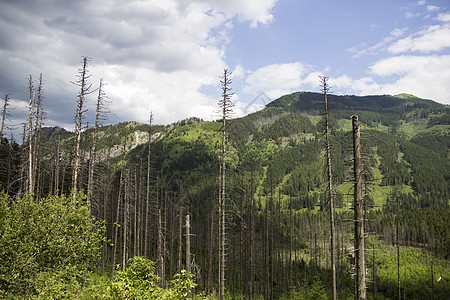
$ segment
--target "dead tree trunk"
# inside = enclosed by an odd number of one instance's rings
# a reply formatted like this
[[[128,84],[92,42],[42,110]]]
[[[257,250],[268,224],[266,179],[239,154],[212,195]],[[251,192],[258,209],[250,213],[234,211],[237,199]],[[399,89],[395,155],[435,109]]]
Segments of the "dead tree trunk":
[[[37,92],[37,100],[35,110],[36,108],[35,118],[35,122],[34,126],[35,126],[33,138],[34,142],[33,143],[33,153],[32,157],[33,161],[33,192],[34,190],[38,199],[40,195],[39,190],[40,190],[39,171],[40,160],[39,158],[40,144],[41,140],[40,138],[43,119],[42,102],[42,85],[43,87],[42,72],[40,75],[38,87]]]
[[[231,106],[233,106],[231,99],[232,94],[230,85],[231,81],[230,77],[231,73],[226,68],[220,82],[222,86],[222,99],[218,102],[219,106],[222,110],[222,154],[221,177],[221,189],[219,203],[220,236],[219,247],[220,251],[219,266],[219,300],[225,299],[225,278],[226,238],[226,211],[225,213],[226,205],[226,133],[227,135],[226,126],[226,121],[232,112]]]
[[[158,212],[158,275],[160,278],[160,283],[161,287],[164,287],[165,283],[165,275],[164,248],[164,244],[163,246],[164,240],[162,220],[161,209],[159,209]]]
[[[87,94],[91,93],[91,85],[87,81],[89,78],[87,67],[89,58],[83,57],[82,61],[83,65],[81,69],[79,70],[78,81],[73,84],[77,85],[81,89],[78,95],[77,106],[75,117],[75,142],[73,164],[72,189],[75,193],[77,191],[78,183],[78,174],[80,162],[80,149],[82,125],[83,117],[83,113],[85,112],[84,105],[85,98]]]
[[[190,240],[190,217],[188,213],[186,216],[186,257],[186,271],[190,273],[191,271],[191,254],[190,245],[191,247]]]
[[[146,195],[146,203],[145,207],[144,224],[145,222],[144,229],[144,256],[148,258],[148,253],[147,249],[148,245],[149,223],[148,217],[149,211],[149,206],[150,200],[149,202],[150,194],[150,181],[151,159],[151,134],[152,130],[151,128],[152,124],[153,116],[152,112],[150,112],[149,123],[150,127],[149,131],[148,150],[147,171]]]
[[[326,145],[327,174],[328,184],[329,197],[330,213],[330,247],[331,257],[332,279],[332,299],[336,300],[336,275],[335,252],[335,227],[334,204],[334,198],[332,180],[331,152],[330,145],[330,136],[328,107],[327,94],[329,88],[327,83],[328,77],[320,76],[323,86],[323,91],[325,106],[325,123]]]
[[[89,200],[89,209],[91,209],[92,202],[93,196],[92,197],[93,191],[93,185],[94,171],[96,159],[97,134],[97,132],[101,124],[102,116],[102,111],[104,104],[105,93],[104,92],[104,83],[102,79],[100,79],[98,91],[97,101],[96,108],[96,115],[93,135],[92,138],[92,142],[90,154],[89,158],[88,177],[88,184],[87,188]]]
[[[365,273],[366,269],[365,262],[365,254],[364,219],[364,210],[362,186],[362,170],[361,155],[360,132],[360,126],[357,115],[352,116],[353,132],[353,143],[354,165],[354,213],[355,235],[355,243],[354,247],[355,255],[355,270],[356,274],[355,279],[355,300],[361,300],[366,299],[366,277]]]
[[[5,94],[5,97],[2,112],[2,120],[0,132],[0,139],[3,138],[4,130],[5,119],[6,119],[8,115],[7,108],[9,104],[8,101],[8,94]]]
[[[28,182],[27,193],[32,194],[33,192],[34,181],[33,174],[33,159],[32,152],[33,148],[32,144],[33,126],[33,120],[35,104],[35,94],[33,90],[33,84],[32,77],[33,76],[29,75],[28,83],[29,95],[30,99],[29,104],[29,109],[28,132],[28,177],[27,184]]]
[[[115,221],[113,224],[113,230],[115,227],[114,234],[113,253],[111,271],[111,278],[114,276],[116,259],[118,245],[117,244],[119,229],[119,216],[121,199],[123,172],[123,161],[122,159],[120,175],[119,189],[117,202],[116,211],[116,216]]]

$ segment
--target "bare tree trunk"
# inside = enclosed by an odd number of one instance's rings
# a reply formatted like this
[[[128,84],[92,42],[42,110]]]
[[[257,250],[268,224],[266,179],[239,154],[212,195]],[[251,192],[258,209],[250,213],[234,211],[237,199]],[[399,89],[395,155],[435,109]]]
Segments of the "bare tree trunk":
[[[122,263],[122,268],[123,272],[125,270],[127,253],[128,253],[127,248],[127,228],[128,222],[129,202],[129,180],[130,174],[128,170],[125,182],[124,204],[123,219],[123,237],[122,244],[123,242]]]
[[[5,96],[2,112],[2,119],[0,133],[0,139],[4,138],[3,137],[4,129],[5,119],[6,119],[8,115],[7,110],[8,104],[9,106],[8,100],[8,96],[6,93]]]
[[[161,279],[160,283],[161,287],[164,287],[165,277],[164,270],[165,272],[164,251],[163,241],[164,237],[163,235],[162,220],[161,209],[159,209],[158,212],[158,263],[158,274]]]
[[[54,190],[53,194],[56,195],[58,194],[59,184],[60,163],[60,137],[58,137],[58,142],[56,147],[55,162],[55,173]]]
[[[91,92],[91,85],[87,81],[89,78],[87,67],[89,58],[83,57],[82,61],[83,65],[79,72],[79,77],[78,81],[74,84],[80,87],[80,91],[78,95],[77,106],[75,118],[75,144],[73,164],[72,189],[75,193],[77,191],[78,183],[78,176],[80,161],[80,147],[81,139],[82,123],[84,110],[84,106],[85,96]]]
[[[210,233],[209,250],[209,254],[208,273],[208,293],[209,295],[212,291],[213,271],[213,255],[214,227],[214,209],[213,207],[210,213]]]
[[[362,184],[362,170],[361,155],[360,132],[360,126],[357,115],[352,116],[353,130],[353,142],[354,164],[354,211],[355,233],[355,269],[356,273],[355,282],[356,291],[355,295],[355,299],[360,300],[366,299],[366,295],[365,254],[364,219]]]
[[[231,99],[232,93],[230,93],[231,89],[229,85],[231,84],[231,79],[229,78],[231,74],[226,68],[221,81],[222,87],[222,94],[223,98],[219,101],[219,105],[222,109],[222,155],[221,178],[221,191],[219,207],[220,231],[221,229],[220,242],[219,285],[219,300],[223,300],[225,296],[225,278],[226,240],[226,211],[225,213],[226,205],[226,133],[227,135],[226,126],[226,121],[232,111],[231,109],[232,105]]]
[[[149,123],[150,127],[149,131],[148,150],[147,172],[146,198],[145,213],[144,219],[145,223],[144,236],[144,256],[148,258],[148,250],[147,252],[148,242],[149,226],[148,222],[149,206],[150,200],[149,202],[150,194],[150,180],[151,158],[151,136],[152,128],[151,130],[153,116],[152,112],[150,112]]]
[[[103,204],[102,209],[103,207],[103,212],[102,216],[105,223],[106,225],[107,223],[107,211],[108,193],[108,189],[110,178],[109,180],[110,172],[110,166],[108,161],[107,163],[106,173],[105,175],[103,181],[104,179],[103,190]],[[105,273],[105,268],[107,255],[108,245],[106,239],[104,239],[102,245],[102,275],[106,274]],[[108,157],[109,159],[109,155],[108,153]]]
[[[32,158],[33,162],[33,176],[34,180],[33,185],[33,191],[35,191],[37,197],[39,200],[40,196],[39,189],[40,191],[39,169],[40,161],[39,157],[40,143],[40,138],[43,119],[42,102],[41,103],[42,97],[42,87],[43,83],[42,76],[42,72],[40,75],[37,93],[37,100],[36,107],[35,122],[34,127],[35,125],[33,140],[34,138],[33,147],[33,153]]]
[[[334,198],[332,180],[331,152],[330,145],[329,119],[328,108],[327,93],[329,89],[327,82],[328,78],[324,76],[320,76],[323,86],[323,91],[325,106],[325,122],[326,144],[327,173],[328,181],[329,200],[330,210],[330,246],[331,258],[332,280],[332,300],[336,300],[336,275],[335,252],[335,227],[334,204]]]
[[[191,271],[191,254],[190,245],[191,247],[190,238],[190,217],[188,213],[186,216],[186,257],[186,271],[190,273]]]
[[[181,205],[180,204],[179,210],[179,214],[178,219],[179,217],[178,226],[178,266],[177,271],[180,272],[181,272],[182,268],[182,234],[183,210]]]
[[[33,193],[34,182],[33,173],[33,158],[32,153],[33,147],[32,143],[33,129],[33,120],[35,104],[35,94],[33,91],[33,84],[32,77],[30,74],[28,81],[29,94],[30,98],[29,107],[29,111],[28,134],[28,181],[27,179],[28,185],[27,191],[29,194]]]
[[[112,263],[111,270],[111,277],[115,276],[114,275],[116,259],[118,233],[119,231],[119,214],[120,210],[121,194],[122,190],[123,172],[123,161],[122,159],[120,175],[119,189],[117,203],[116,212],[116,216],[114,224],[113,223],[113,228],[115,228],[114,234],[113,253]]]

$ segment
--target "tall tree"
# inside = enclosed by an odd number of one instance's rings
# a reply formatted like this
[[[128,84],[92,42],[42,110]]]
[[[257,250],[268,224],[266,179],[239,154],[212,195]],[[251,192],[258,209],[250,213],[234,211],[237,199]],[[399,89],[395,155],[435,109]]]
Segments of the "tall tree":
[[[151,159],[151,148],[152,128],[153,114],[154,113],[150,112],[149,119],[148,146],[147,169],[146,195],[145,209],[144,220],[144,256],[148,256],[147,246],[148,248],[149,223],[149,216],[150,194],[150,181]]]
[[[76,112],[75,117],[75,142],[73,162],[72,186],[72,190],[76,191],[78,186],[78,182],[80,159],[80,154],[81,134],[83,127],[83,113],[85,113],[85,97],[92,92],[92,84],[88,83],[88,80],[90,77],[88,70],[88,66],[89,58],[85,56],[82,59],[82,68],[79,70],[78,79],[76,82],[71,82],[80,88],[80,91],[78,95]]]
[[[364,206],[363,201],[364,199],[362,185],[363,181],[362,176],[361,148],[360,137],[360,124],[357,115],[352,115],[353,137],[354,183],[354,206],[355,242],[354,246],[355,256],[355,269],[356,273],[355,280],[355,300],[366,300],[366,278],[365,273],[366,269],[365,262],[365,247],[364,224]]]
[[[35,115],[35,122],[34,126],[35,126],[33,138],[33,153],[32,157],[33,161],[33,176],[34,180],[33,185],[33,190],[35,191],[38,198],[40,197],[40,182],[39,177],[40,157],[41,135],[41,131],[43,123],[44,113],[42,106],[43,92],[42,90],[43,86],[43,78],[41,72],[37,89],[37,101],[35,107],[36,112]]]
[[[218,104],[222,111],[222,153],[221,176],[221,189],[219,197],[219,300],[225,299],[225,278],[226,238],[226,211],[225,213],[226,205],[226,160],[227,152],[226,150],[227,120],[232,112],[232,108],[233,104],[231,100],[232,95],[230,86],[232,82],[230,78],[231,72],[226,68],[223,75],[221,78],[220,82],[222,86],[222,97]]]
[[[33,120],[35,105],[35,94],[33,84],[33,80],[30,74],[28,79],[29,101],[29,108],[28,131],[28,165],[27,192],[32,194],[34,185],[33,170],[33,148],[32,144],[33,128]]]
[[[336,300],[336,276],[335,253],[335,226],[334,203],[334,199],[332,179],[331,151],[330,146],[330,133],[329,122],[328,105],[327,94],[329,90],[328,82],[328,77],[323,76],[319,76],[321,80],[323,87],[322,92],[323,92],[325,107],[325,124],[326,146],[327,177],[328,181],[329,202],[330,208],[330,242],[331,258],[332,280],[332,299]]]
[[[5,125],[5,120],[9,117],[8,108],[9,104],[8,99],[9,101],[8,96],[10,95],[6,94],[5,93],[5,97],[4,101],[1,116],[2,114],[2,119],[0,133],[0,139],[3,138],[4,131]]]
[[[97,102],[96,107],[96,115],[94,129],[90,154],[89,161],[88,189],[89,197],[90,198],[93,191],[93,185],[94,169],[96,157],[97,135],[98,130],[101,125],[101,121],[104,120],[104,112],[105,98],[106,98],[104,90],[104,84],[103,79],[100,79],[98,90]]]

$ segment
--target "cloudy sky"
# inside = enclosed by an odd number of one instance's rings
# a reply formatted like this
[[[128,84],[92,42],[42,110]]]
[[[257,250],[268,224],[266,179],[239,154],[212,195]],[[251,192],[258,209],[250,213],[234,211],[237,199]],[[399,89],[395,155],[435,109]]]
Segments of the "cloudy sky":
[[[82,56],[88,56],[91,60],[89,66],[91,84],[96,86],[102,77],[107,84],[105,91],[110,101],[108,122],[134,121],[147,122],[149,113],[153,111],[155,123],[166,124],[192,116],[210,120],[218,118],[217,102],[221,94],[219,78],[225,67],[233,71],[233,83],[235,115],[239,116],[260,108],[266,103],[284,94],[296,91],[320,91],[318,75],[330,76],[331,92],[335,94],[398,94],[404,92],[450,105],[450,8],[447,0],[343,0],[141,0],[83,0],[73,1],[51,0],[0,0],[0,95],[10,94],[11,114],[10,125],[17,125],[25,119],[27,107],[27,76],[32,75],[36,80],[42,72],[44,80],[44,107],[47,113],[46,125],[72,129],[78,89],[70,82],[76,80]],[[90,123],[94,111],[95,99],[93,94],[88,103]]]

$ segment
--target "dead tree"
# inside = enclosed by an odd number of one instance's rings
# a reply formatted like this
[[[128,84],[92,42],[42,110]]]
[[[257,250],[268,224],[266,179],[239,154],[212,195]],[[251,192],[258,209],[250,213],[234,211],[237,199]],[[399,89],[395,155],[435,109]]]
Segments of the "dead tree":
[[[158,275],[160,278],[160,286],[163,287],[165,286],[165,263],[164,259],[165,259],[164,239],[165,239],[163,231],[163,224],[161,210],[160,208],[158,211],[158,244],[157,248],[158,256]]]
[[[149,213],[150,195],[150,181],[151,159],[151,142],[152,126],[153,114],[154,113],[150,112],[149,121],[149,129],[148,136],[149,134],[148,147],[147,168],[147,172],[146,193],[146,202],[145,206],[144,225],[144,256],[148,256],[148,252],[147,249],[148,245],[149,223],[148,217]]]
[[[190,217],[188,213],[186,216],[186,257],[186,271],[190,273],[191,271],[191,258],[190,245],[191,247],[190,240]]]
[[[84,107],[85,97],[92,92],[92,84],[87,83],[90,76],[87,69],[89,58],[85,56],[82,59],[82,63],[83,65],[79,72],[77,81],[72,83],[80,88],[80,91],[78,95],[77,105],[75,117],[75,141],[73,163],[72,185],[72,189],[75,193],[77,191],[80,160],[80,154],[81,134],[83,127],[82,123],[83,119],[83,113],[86,112]]]
[[[10,95],[6,94],[5,93],[5,97],[2,112],[2,119],[0,133],[0,139],[3,138],[5,126],[5,120],[8,119],[9,116],[8,109],[9,104],[8,99],[9,101],[8,96]]]
[[[225,299],[225,278],[226,238],[226,214],[225,210],[226,206],[226,154],[227,156],[226,147],[226,138],[227,132],[226,128],[227,123],[226,122],[232,112],[232,108],[233,104],[230,99],[232,95],[230,86],[232,82],[230,78],[231,72],[224,68],[224,74],[221,78],[222,92],[222,98],[218,104],[222,111],[222,154],[221,177],[221,189],[219,195],[219,300]]]
[[[355,270],[356,274],[355,279],[355,300],[366,300],[366,277],[365,273],[366,269],[365,262],[365,248],[364,225],[364,206],[363,199],[364,201],[362,186],[363,181],[362,176],[361,148],[360,139],[360,125],[358,120],[358,116],[354,115],[352,117],[353,131],[354,179],[354,226],[355,238],[354,242],[355,260]]]
[[[35,115],[35,122],[34,126],[35,126],[33,138],[33,153],[32,157],[33,161],[33,179],[34,177],[33,186],[33,191],[36,191],[36,195],[39,199],[39,195],[40,185],[39,178],[40,178],[39,174],[40,158],[39,160],[40,153],[39,155],[41,140],[41,131],[43,123],[43,118],[44,112],[42,108],[42,102],[43,94],[42,89],[43,85],[42,72],[40,75],[39,82],[37,90],[37,101],[35,107],[36,112]]]
[[[88,188],[88,193],[92,194],[93,190],[93,183],[94,167],[96,155],[97,133],[98,130],[101,125],[101,121],[104,120],[103,111],[105,102],[105,98],[104,85],[103,79],[100,79],[98,90],[97,102],[96,109],[96,115],[93,135],[92,140],[91,151],[89,159],[89,165]]]
[[[29,101],[29,108],[28,131],[28,164],[27,193],[32,193],[34,184],[33,171],[33,157],[32,153],[33,148],[32,144],[33,128],[33,120],[35,105],[35,94],[33,84],[32,76],[30,74],[28,79]]]
[[[120,228],[119,221],[119,215],[120,209],[121,199],[123,180],[123,178],[124,158],[122,158],[121,165],[119,187],[117,203],[116,210],[116,216],[115,220],[113,224],[114,234],[113,251],[112,256],[111,277],[112,278],[113,278],[115,270],[116,256],[118,240],[119,226]],[[125,151],[125,144],[124,146],[124,153]]]
[[[401,286],[400,267],[400,252],[399,237],[400,209],[400,200],[399,196],[397,196],[396,203],[396,217],[395,215],[396,223],[396,240],[397,260],[397,265],[398,293],[398,299],[401,299]]]
[[[335,227],[334,204],[334,198],[332,180],[331,152],[330,145],[330,136],[328,107],[327,94],[329,87],[327,83],[328,77],[323,76],[319,76],[321,80],[323,87],[322,91],[324,96],[325,108],[325,124],[326,146],[327,177],[328,181],[329,202],[330,208],[330,245],[331,257],[332,279],[332,299],[336,300],[336,275],[335,252]]]

